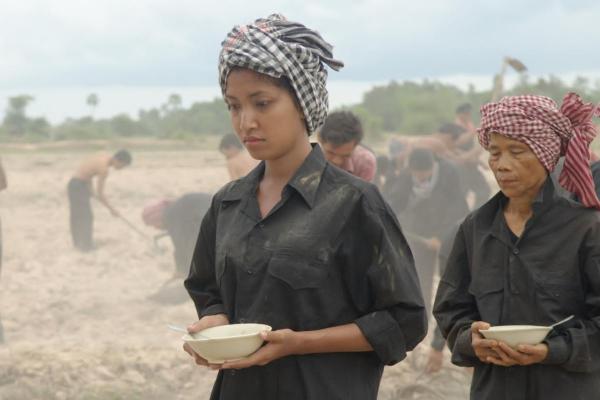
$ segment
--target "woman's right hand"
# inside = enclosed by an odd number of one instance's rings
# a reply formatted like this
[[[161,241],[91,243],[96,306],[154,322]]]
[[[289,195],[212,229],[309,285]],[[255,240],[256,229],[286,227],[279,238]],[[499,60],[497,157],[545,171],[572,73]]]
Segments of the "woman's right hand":
[[[224,314],[218,314],[214,315],[209,315],[202,318],[198,321],[194,323],[187,327],[188,332],[191,334],[198,332],[211,327],[225,325],[229,324],[228,317]],[[203,358],[193,351],[193,349],[186,342],[183,346],[184,351],[186,351],[190,356],[194,357],[196,364],[209,367],[213,369],[218,369],[221,365],[214,365],[210,364]]]
[[[498,348],[498,342],[494,340],[485,339],[479,331],[482,330],[489,329],[491,325],[488,323],[481,321],[477,321],[472,323],[471,328],[472,346],[476,355],[481,362],[486,363],[490,363],[490,358],[495,358],[499,356],[495,349]]]

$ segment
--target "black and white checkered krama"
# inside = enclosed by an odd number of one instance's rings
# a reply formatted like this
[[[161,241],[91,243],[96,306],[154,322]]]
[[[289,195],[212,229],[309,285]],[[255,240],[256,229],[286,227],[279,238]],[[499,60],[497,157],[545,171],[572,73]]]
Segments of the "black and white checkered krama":
[[[284,76],[289,79],[294,89],[306,120],[307,128],[310,134],[321,126],[327,116],[328,106],[328,94],[326,87],[327,71],[322,63],[329,65],[332,69],[337,70],[343,67],[343,62],[333,59],[332,46],[323,39],[318,32],[308,29],[302,24],[286,20],[281,14],[273,14],[266,18],[259,19],[251,24],[234,27],[223,42],[219,60],[219,79],[222,93],[225,94],[227,78],[232,68],[237,67],[247,68],[259,73],[278,78]]]

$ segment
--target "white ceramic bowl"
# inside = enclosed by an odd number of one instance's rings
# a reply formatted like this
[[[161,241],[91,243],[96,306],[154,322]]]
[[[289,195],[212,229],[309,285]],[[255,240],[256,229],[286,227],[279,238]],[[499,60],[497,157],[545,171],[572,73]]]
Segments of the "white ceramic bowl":
[[[486,338],[501,341],[514,348],[521,344],[530,345],[538,344],[542,342],[552,328],[545,326],[515,325],[505,325],[503,326],[493,326],[486,330],[482,330],[478,331]]]
[[[264,331],[271,331],[271,327],[263,324],[246,323],[242,324],[232,324],[219,326],[208,328],[192,336],[188,334],[184,335],[182,339],[191,346],[195,352],[210,363],[218,364],[229,361],[237,360],[249,356],[260,348],[263,343],[260,333]]]

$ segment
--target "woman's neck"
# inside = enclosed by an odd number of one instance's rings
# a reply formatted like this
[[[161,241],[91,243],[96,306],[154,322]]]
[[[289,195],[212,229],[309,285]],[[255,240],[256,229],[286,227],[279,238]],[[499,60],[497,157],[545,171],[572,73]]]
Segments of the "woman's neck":
[[[270,160],[266,160],[265,165],[265,170],[263,179],[282,186],[286,185],[303,163],[308,155],[312,151],[312,147],[307,137],[302,143],[294,147],[292,151],[277,159]]]

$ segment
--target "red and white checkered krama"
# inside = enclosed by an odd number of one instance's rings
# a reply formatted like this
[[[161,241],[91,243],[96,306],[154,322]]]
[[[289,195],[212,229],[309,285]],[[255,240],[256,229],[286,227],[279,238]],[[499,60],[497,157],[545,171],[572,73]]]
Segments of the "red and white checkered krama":
[[[491,133],[497,133],[512,139],[518,140],[528,145],[536,155],[544,167],[550,172],[554,170],[560,156],[565,156],[565,162],[559,181],[564,188],[575,194],[586,207],[600,208],[600,201],[596,194],[589,164],[590,160],[589,146],[597,133],[592,121],[592,116],[600,114],[600,107],[590,103],[584,103],[576,93],[568,93],[564,98],[560,109],[552,99],[542,96],[526,95],[505,97],[496,103],[488,103],[481,107],[481,125],[478,131],[479,143],[488,150]]]

